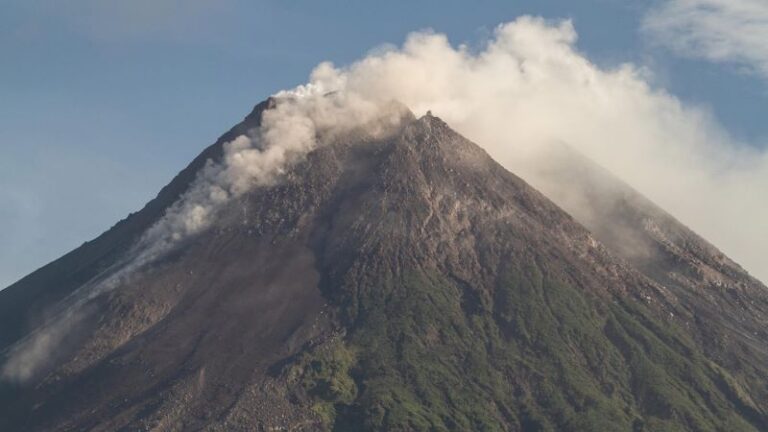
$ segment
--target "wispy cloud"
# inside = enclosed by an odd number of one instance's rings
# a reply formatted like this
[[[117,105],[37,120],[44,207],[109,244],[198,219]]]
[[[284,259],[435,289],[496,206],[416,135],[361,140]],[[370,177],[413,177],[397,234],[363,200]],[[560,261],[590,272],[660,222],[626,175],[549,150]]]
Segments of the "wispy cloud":
[[[646,15],[643,22],[643,30],[655,42],[672,50],[679,55],[721,63],[730,63],[768,79],[768,10],[768,2],[764,0],[667,0]]]

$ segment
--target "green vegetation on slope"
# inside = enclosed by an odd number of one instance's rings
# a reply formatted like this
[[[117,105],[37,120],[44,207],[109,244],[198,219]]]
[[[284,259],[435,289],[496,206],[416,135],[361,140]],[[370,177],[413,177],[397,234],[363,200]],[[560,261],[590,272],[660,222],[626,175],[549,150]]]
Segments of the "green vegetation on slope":
[[[509,264],[492,292],[467,288],[435,271],[414,270],[403,276],[392,275],[370,286],[361,286],[346,294],[357,301],[345,301],[356,320],[347,338],[324,345],[301,357],[290,370],[296,392],[310,398],[330,431],[450,431],[583,431],[587,430],[644,431],[744,431],[757,430],[739,415],[738,392],[727,373],[708,362],[674,324],[660,321],[642,304],[594,297],[557,276],[550,275],[532,259],[524,264]]]

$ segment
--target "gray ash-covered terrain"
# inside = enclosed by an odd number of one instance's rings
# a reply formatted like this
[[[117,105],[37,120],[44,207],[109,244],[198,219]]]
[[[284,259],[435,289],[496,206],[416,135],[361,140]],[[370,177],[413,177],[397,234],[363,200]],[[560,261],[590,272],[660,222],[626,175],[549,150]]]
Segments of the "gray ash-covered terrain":
[[[184,194],[208,160],[221,160],[225,143],[261,124],[262,114],[280,102],[270,99],[203,153],[142,209],[100,236],[0,292],[0,348],[4,365],[0,389],[0,431],[122,430],[190,431],[768,431],[768,289],[684,226],[586,159],[564,150],[537,164],[540,187],[574,218],[431,114],[418,119],[403,109],[398,125],[385,133],[368,134],[364,127],[348,131],[289,167],[274,185],[256,187],[222,205],[213,224],[107,290],[77,294],[121,264],[145,232]]]

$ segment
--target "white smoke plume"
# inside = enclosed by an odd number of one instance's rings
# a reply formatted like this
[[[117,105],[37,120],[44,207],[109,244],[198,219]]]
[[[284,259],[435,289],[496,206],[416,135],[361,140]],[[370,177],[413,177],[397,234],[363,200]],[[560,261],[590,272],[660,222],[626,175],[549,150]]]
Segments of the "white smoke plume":
[[[412,33],[401,48],[382,49],[344,68],[323,62],[311,73],[310,82],[293,90],[277,93],[277,108],[265,112],[261,128],[226,144],[221,163],[209,162],[188,191],[141,240],[130,261],[114,274],[88,288],[88,296],[116,286],[134,269],[167,252],[180,241],[209,227],[221,205],[257,186],[273,184],[287,168],[325,141],[319,137],[381,117],[382,108],[395,99],[419,115],[429,110],[485,149],[497,160],[515,172],[529,172],[525,165],[538,150],[563,141],[607,168],[714,243],[763,280],[768,280],[765,257],[768,240],[768,152],[735,141],[706,110],[686,104],[652,84],[650,72],[631,64],[605,69],[594,64],[575,48],[577,35],[570,21],[553,22],[525,16],[498,27],[492,39],[480,50],[452,46],[444,35],[428,32]],[[29,375],[55,345],[44,331],[37,342],[34,335],[14,350],[12,359],[2,368],[3,377],[19,380]]]
[[[80,305],[76,307],[70,307],[54,320],[43,324],[25,339],[10,350],[7,360],[0,371],[2,378],[16,382],[26,382],[50,362],[56,360],[53,355],[64,339],[71,334],[84,317]]]
[[[336,86],[329,88],[324,82],[300,87],[289,92],[281,92],[276,95],[276,106],[263,113],[261,127],[251,132],[251,136],[242,135],[224,145],[223,161],[216,163],[209,160],[190,188],[142,238],[138,246],[140,261],[145,262],[169,250],[175,243],[208,227],[219,208],[231,199],[239,196],[258,186],[265,186],[274,183],[286,169],[317,146],[332,140],[334,136],[361,125],[370,125],[386,129],[400,120],[397,110],[392,110],[391,101],[374,101],[361,98],[353,92],[331,92]],[[383,131],[368,131],[375,134]]]
[[[528,174],[532,155],[552,143],[564,142],[607,168],[714,243],[756,275],[768,281],[768,268],[763,261],[768,237],[768,201],[759,197],[768,191],[768,152],[734,140],[705,109],[686,105],[662,89],[653,86],[651,72],[628,63],[609,69],[598,67],[575,48],[577,35],[570,20],[554,22],[532,17],[523,17],[497,27],[492,39],[480,50],[452,46],[445,35],[429,32],[411,33],[402,47],[382,49],[346,67],[338,68],[327,62],[316,67],[307,84],[277,94],[277,108],[265,112],[262,127],[225,145],[223,162],[208,164],[190,189],[145,236],[140,245],[141,263],[163,253],[179,240],[205,229],[219,206],[255,186],[272,184],[287,167],[320,144],[316,138],[331,131],[340,131],[370,121],[395,99],[420,115],[430,109],[458,131],[479,144],[513,172]]]
[[[650,71],[628,63],[609,69],[597,66],[576,49],[577,35],[570,21],[553,22],[538,18],[524,17],[497,27],[493,37],[479,52],[451,45],[445,35],[425,32],[411,34],[401,48],[380,51],[341,69],[324,62],[311,75],[311,84],[351,92],[366,100],[390,98],[401,101],[419,115],[430,109],[458,131],[486,149],[497,160],[514,172],[525,173],[531,155],[552,143],[566,143],[613,172],[710,241],[758,277],[768,282],[768,267],[765,260],[768,237],[768,153],[757,143],[738,142],[703,108],[687,105],[661,88],[654,87]]]

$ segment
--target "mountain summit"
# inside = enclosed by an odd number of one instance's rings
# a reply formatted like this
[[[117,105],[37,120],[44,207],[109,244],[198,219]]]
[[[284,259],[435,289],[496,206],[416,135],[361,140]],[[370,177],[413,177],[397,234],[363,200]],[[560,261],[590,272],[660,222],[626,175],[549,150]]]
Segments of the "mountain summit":
[[[108,289],[78,296],[77,291],[121,263],[136,244],[188,190],[208,162],[222,159],[225,143],[260,126],[263,118],[279,102],[271,98],[205,151],[143,208],[99,237],[0,292],[0,322],[5,378],[0,385],[0,430],[63,431],[67,430],[352,431],[601,431],[759,431],[768,429],[768,342],[765,331],[768,290],[672,218],[621,187],[593,208],[621,213],[609,226],[577,214],[578,221],[431,113],[419,118],[401,110],[396,127],[371,134],[364,126],[341,134],[288,168],[276,183],[253,188],[224,203],[211,225]],[[552,181],[584,185],[600,171],[584,162],[577,173],[553,165]],[[637,256],[619,240],[618,231],[631,233],[647,247]],[[611,177],[598,184],[620,184]]]

